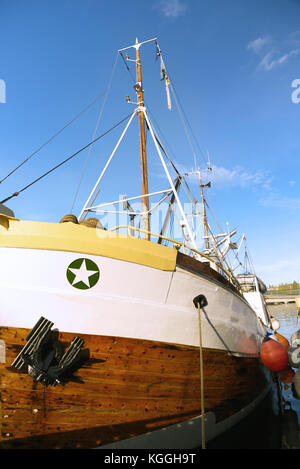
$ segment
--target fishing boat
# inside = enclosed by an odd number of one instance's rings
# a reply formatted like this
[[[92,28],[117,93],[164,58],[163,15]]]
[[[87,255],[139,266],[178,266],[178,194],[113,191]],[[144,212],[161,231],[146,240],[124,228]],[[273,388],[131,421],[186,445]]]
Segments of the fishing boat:
[[[244,247],[244,258],[242,264],[240,260],[236,261],[240,264],[241,272],[236,274],[236,277],[239,283],[243,295],[252,308],[256,313],[256,314],[264,324],[270,326],[271,329],[275,329],[272,325],[272,319],[268,313],[266,301],[263,295],[267,293],[267,288],[264,282],[256,275],[254,266],[250,255],[245,233],[243,234],[238,248],[236,253],[238,254],[243,245]],[[235,270],[235,264],[232,269]]]
[[[270,391],[274,383],[272,374],[262,363],[259,357],[260,347],[270,325],[268,316],[259,315],[244,293],[241,283],[227,264],[219,246],[232,245],[232,233],[214,236],[210,231],[205,208],[204,184],[200,181],[202,211],[196,214],[203,224],[205,248],[200,250],[195,230],[179,196],[179,188],[184,185],[186,179],[170,160],[149,116],[144,100],[140,53],[141,45],[154,43],[167,93],[169,107],[171,82],[156,38],[118,50],[119,55],[132,48],[136,53],[132,60],[126,52],[126,61],[134,62],[136,69],[135,89],[138,101],[79,215],[68,214],[55,223],[20,220],[6,205],[10,198],[4,199],[0,207],[0,343],[1,449],[45,448],[205,448],[206,442],[227,431],[252,412]],[[116,199],[112,202],[96,204],[95,200],[106,172],[128,129],[136,119],[139,125],[141,195]],[[152,141],[168,185],[166,189],[149,193],[148,182],[146,131]],[[129,219],[128,225],[104,226],[99,219],[100,214],[108,213],[112,205],[120,207]],[[167,200],[168,208],[159,230],[155,231],[151,225],[153,210]],[[182,236],[172,239],[166,232],[175,204]],[[139,212],[134,205],[138,199],[142,204]],[[160,198],[150,205],[150,197]]]

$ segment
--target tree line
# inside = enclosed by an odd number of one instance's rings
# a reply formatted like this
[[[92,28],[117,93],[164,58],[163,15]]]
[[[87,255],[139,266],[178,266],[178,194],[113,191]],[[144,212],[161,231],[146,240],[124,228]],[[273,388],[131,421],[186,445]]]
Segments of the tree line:
[[[296,281],[295,280],[291,283],[281,283],[278,285],[270,285],[268,286],[268,290],[296,290],[300,289],[300,284]]]

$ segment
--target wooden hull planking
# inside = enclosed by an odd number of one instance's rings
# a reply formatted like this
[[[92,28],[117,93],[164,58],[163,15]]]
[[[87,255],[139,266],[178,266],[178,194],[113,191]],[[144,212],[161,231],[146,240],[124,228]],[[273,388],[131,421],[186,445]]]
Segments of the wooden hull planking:
[[[200,415],[200,392],[199,349],[194,347],[126,338],[90,335],[83,335],[85,359],[65,384],[45,387],[42,383],[34,381],[27,373],[26,365],[19,371],[9,367],[26,342],[27,329],[0,327],[0,338],[6,345],[5,363],[0,363],[1,421],[1,437],[0,448],[92,448],[141,435]],[[266,385],[266,379],[257,358],[236,357],[224,351],[204,349],[204,370],[205,412],[213,411],[218,422],[235,414],[249,404],[262,392]],[[73,333],[59,332],[58,340],[68,345],[74,337]]]

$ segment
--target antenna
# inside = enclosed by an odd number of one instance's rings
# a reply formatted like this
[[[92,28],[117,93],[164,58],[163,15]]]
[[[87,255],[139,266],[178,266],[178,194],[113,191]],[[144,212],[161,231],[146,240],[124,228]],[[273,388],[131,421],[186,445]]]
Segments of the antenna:
[[[209,171],[213,171],[212,170],[210,159],[209,151],[207,150],[208,161],[207,162],[207,168]]]
[[[157,41],[157,38],[155,38],[142,42],[139,43],[137,37],[136,39],[136,43],[134,45],[128,46],[124,48],[118,50],[119,53],[123,51],[131,48],[135,48],[136,50],[140,48],[140,46],[146,43],[154,41]],[[128,57],[129,59],[129,54]]]
[[[132,45],[119,50],[120,55],[122,51],[132,48],[136,49],[136,56],[135,60],[131,60],[128,53],[126,53],[126,60],[135,62],[136,66],[136,82],[134,86],[137,97],[137,102],[133,103],[130,99],[130,96],[126,96],[126,101],[130,104],[136,104],[136,110],[138,117],[139,127],[140,154],[142,195],[143,219],[143,228],[147,233],[145,236],[146,239],[150,240],[150,226],[149,211],[148,182],[147,158],[146,149],[145,125],[144,104],[144,92],[142,84],[142,75],[140,55],[140,46],[149,42],[157,41],[157,37],[143,42],[139,42],[137,37],[136,42]]]
[[[200,167],[198,167],[198,169],[189,173],[184,173],[187,175],[191,175],[195,174],[198,175],[201,195],[201,199],[203,215],[203,222],[205,237],[205,241],[206,249],[210,249],[209,242],[209,238],[207,218],[206,212],[205,201],[204,193],[203,188],[206,188],[211,187],[211,182],[210,182],[206,184],[202,184],[202,177]]]

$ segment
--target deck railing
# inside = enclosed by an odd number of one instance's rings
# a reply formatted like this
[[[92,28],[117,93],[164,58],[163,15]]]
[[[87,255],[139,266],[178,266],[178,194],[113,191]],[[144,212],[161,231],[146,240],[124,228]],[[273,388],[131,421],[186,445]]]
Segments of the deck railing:
[[[226,269],[213,259],[202,252],[195,249],[182,242],[164,236],[160,234],[155,233],[139,228],[133,226],[125,225],[120,225],[107,230],[110,231],[118,231],[122,229],[126,229],[128,236],[133,237],[132,231],[136,231],[158,238],[162,239],[172,244],[174,248],[178,249],[182,248],[184,254],[188,250],[204,258],[211,263],[215,265],[217,271],[221,271],[228,279],[234,286],[240,290],[240,286],[231,271]]]

